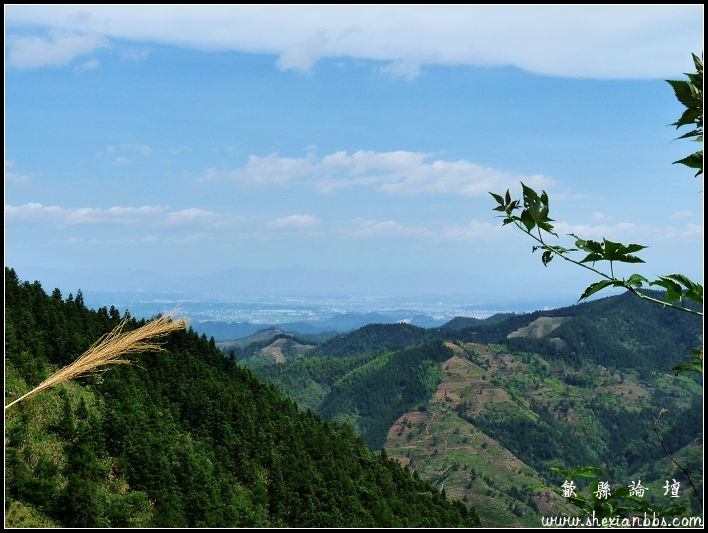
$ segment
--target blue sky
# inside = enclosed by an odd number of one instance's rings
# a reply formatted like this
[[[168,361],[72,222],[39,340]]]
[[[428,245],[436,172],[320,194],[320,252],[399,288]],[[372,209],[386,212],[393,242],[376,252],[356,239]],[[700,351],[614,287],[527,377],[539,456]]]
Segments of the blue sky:
[[[519,190],[519,180],[548,189],[560,231],[649,245],[646,265],[635,269],[647,275],[682,272],[702,280],[703,181],[672,162],[696,149],[668,126],[682,111],[664,78],[680,78],[691,69],[690,52],[701,53],[703,7],[469,8],[267,8],[5,7],[5,262],[23,272],[45,268],[146,270],[188,277],[239,267],[269,269],[295,266],[314,270],[404,272],[451,280],[447,292],[498,294],[509,301],[516,295],[568,294],[571,302],[593,278],[562,264],[545,269],[521,235],[499,226],[488,191]],[[461,273],[470,276],[468,287],[455,287]]]

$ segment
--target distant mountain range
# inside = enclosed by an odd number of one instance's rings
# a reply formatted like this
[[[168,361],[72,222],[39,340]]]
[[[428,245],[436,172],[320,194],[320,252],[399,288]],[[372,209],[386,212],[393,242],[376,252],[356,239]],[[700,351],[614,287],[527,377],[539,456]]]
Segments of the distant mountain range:
[[[569,301],[573,297],[545,297],[542,302],[517,300],[505,302],[496,295],[477,294],[477,288],[470,289],[474,296],[465,294],[466,276],[441,272],[414,273],[390,275],[385,273],[314,270],[299,268],[262,269],[233,268],[203,276],[180,277],[167,272],[152,272],[143,270],[105,269],[64,270],[55,268],[22,268],[28,280],[39,280],[44,287],[59,288],[64,295],[75,294],[81,289],[87,306],[93,308],[112,305],[140,318],[150,318],[156,314],[178,310],[181,315],[188,317],[193,328],[198,332],[222,341],[239,339],[269,328],[278,328],[302,334],[320,335],[324,338],[372,324],[388,324],[403,322],[426,328],[439,327],[456,315],[465,316],[447,327],[464,328],[467,322],[508,310],[521,311]],[[444,286],[454,282],[456,291],[444,291]]]
[[[135,269],[63,269],[28,265],[16,269],[28,279],[40,281],[45,288],[59,287],[64,294],[82,289],[92,300],[102,293],[115,299],[99,305],[119,305],[115,298],[121,295],[128,302],[145,294],[168,299],[189,299],[223,301],[242,301],[249,298],[286,297],[303,297],[309,299],[328,297],[343,299],[354,297],[381,299],[382,295],[392,298],[422,298],[450,303],[473,303],[480,309],[530,309],[567,303],[577,297],[574,293],[544,294],[542,298],[517,296],[503,298],[496,294],[486,293],[470,280],[467,272],[432,271],[387,272],[383,271],[307,269],[298,267],[266,269],[234,267],[206,275],[194,276],[177,276],[166,270],[157,272]]]
[[[381,313],[343,313],[321,318],[317,320],[264,324],[248,322],[208,321],[196,321],[192,324],[195,330],[219,341],[235,340],[250,336],[261,331],[275,328],[300,334],[317,335],[321,338],[328,338],[343,332],[351,331],[372,323],[391,324],[403,322],[422,327],[435,327],[445,323],[445,319],[436,319],[426,315],[412,314],[404,310]]]

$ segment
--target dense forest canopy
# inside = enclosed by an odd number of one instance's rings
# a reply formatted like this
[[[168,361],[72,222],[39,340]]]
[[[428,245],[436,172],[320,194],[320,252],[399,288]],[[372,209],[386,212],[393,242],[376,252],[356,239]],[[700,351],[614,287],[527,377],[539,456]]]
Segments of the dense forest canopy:
[[[146,355],[133,366],[124,366],[48,391],[9,410],[6,415],[6,525],[84,527],[153,526],[176,527],[281,526],[393,526],[446,527],[479,525],[475,512],[459,502],[449,502],[442,493],[382,454],[372,453],[348,426],[323,420],[311,411],[304,412],[272,386],[266,385],[222,355],[213,342],[190,331],[174,333],[165,344],[166,353]],[[119,322],[121,315],[115,308],[91,310],[84,305],[82,292],[64,298],[57,290],[47,296],[39,283],[21,282],[14,270],[6,268],[6,402],[37,383],[58,366],[66,364]]]
[[[440,328],[424,329],[403,324],[371,325],[334,338],[320,345],[313,355],[297,356],[280,363],[244,354],[239,363],[278,386],[299,403],[331,419],[348,423],[374,448],[385,446],[389,454],[415,469],[423,477],[446,488],[448,494],[473,504],[485,524],[505,526],[538,524],[540,509],[548,509],[548,502],[537,501],[531,487],[556,482],[551,468],[598,464],[614,483],[627,483],[638,476],[657,495],[662,482],[676,477],[688,482],[661,450],[653,425],[660,410],[666,409],[658,429],[666,449],[691,469],[700,485],[702,466],[702,401],[700,377],[666,372],[701,339],[701,322],[689,314],[666,310],[627,293],[564,308],[478,320],[456,319]],[[687,491],[682,502],[700,513],[699,503]]]

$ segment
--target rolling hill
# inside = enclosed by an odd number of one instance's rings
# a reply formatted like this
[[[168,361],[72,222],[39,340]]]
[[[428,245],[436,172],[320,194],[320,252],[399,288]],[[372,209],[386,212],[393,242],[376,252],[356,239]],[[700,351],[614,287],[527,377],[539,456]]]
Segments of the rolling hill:
[[[468,527],[480,524],[473,508],[445,499],[445,495],[383,454],[372,453],[350,428],[298,409],[294,402],[224,357],[213,342],[189,330],[172,334],[164,345],[166,352],[142,356],[137,365],[123,365],[44,392],[6,411],[6,526],[11,527],[273,527]],[[38,283],[21,282],[13,270],[5,269],[6,403],[34,386],[58,366],[66,364],[121,320],[115,308],[86,309],[81,292],[64,298],[57,289],[49,297]],[[141,324],[132,319],[130,329]]]
[[[700,341],[702,323],[694,317],[657,308],[627,294],[561,309],[505,317],[493,324],[472,323],[472,327],[424,329],[402,325],[372,326],[329,340],[303,360],[256,370],[261,376],[278,385],[300,403],[332,419],[350,423],[373,448],[384,446],[389,454],[453,496],[476,507],[484,524],[502,526],[537,524],[540,513],[560,512],[565,504],[552,494],[532,491],[530,487],[556,481],[548,468],[599,465],[614,482],[626,484],[638,473],[653,486],[671,469],[657,467],[666,459],[653,433],[653,421],[663,407],[672,414],[662,420],[661,430],[670,451],[691,456],[693,468],[700,466],[689,452],[701,440],[702,387],[694,377],[671,375],[665,371]],[[696,506],[687,491],[681,501]]]

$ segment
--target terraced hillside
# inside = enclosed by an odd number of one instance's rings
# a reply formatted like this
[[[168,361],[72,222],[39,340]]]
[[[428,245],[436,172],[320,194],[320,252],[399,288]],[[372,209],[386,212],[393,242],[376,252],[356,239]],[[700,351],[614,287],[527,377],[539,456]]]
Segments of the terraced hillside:
[[[414,346],[431,338],[448,338],[433,357],[411,360],[405,348],[353,356],[311,357],[258,370],[300,402],[332,419],[350,423],[374,447],[384,446],[388,453],[452,496],[475,507],[484,524],[500,526],[538,525],[540,515],[561,512],[567,502],[533,487],[561,484],[548,469],[552,467],[571,468],[586,465],[600,466],[612,483],[626,485],[637,476],[656,489],[670,475],[678,479],[682,474],[668,463],[653,431],[653,423],[662,408],[668,409],[658,429],[670,451],[689,458],[692,468],[702,471],[702,463],[696,461],[695,449],[702,449],[702,389],[698,379],[657,370],[660,344],[651,345],[670,323],[685,328],[671,333],[673,340],[685,338],[684,347],[691,346],[690,338],[700,329],[688,322],[657,323],[653,335],[647,334],[651,315],[642,315],[633,301],[616,296],[614,306],[605,301],[548,312],[510,316],[504,321],[460,330],[444,328],[411,332]],[[587,335],[598,330],[595,319],[611,329],[616,325],[633,334],[622,338],[623,350],[634,355],[620,369],[596,363],[617,360],[613,354],[600,352],[617,342]],[[337,347],[351,344],[347,339],[371,338],[371,345],[384,346],[390,340],[361,331],[329,344]],[[680,500],[697,509],[689,490],[684,491]],[[478,342],[469,338],[490,337],[494,331],[498,342]],[[656,354],[641,365],[637,353]],[[395,329],[395,343],[400,343],[405,330]]]

